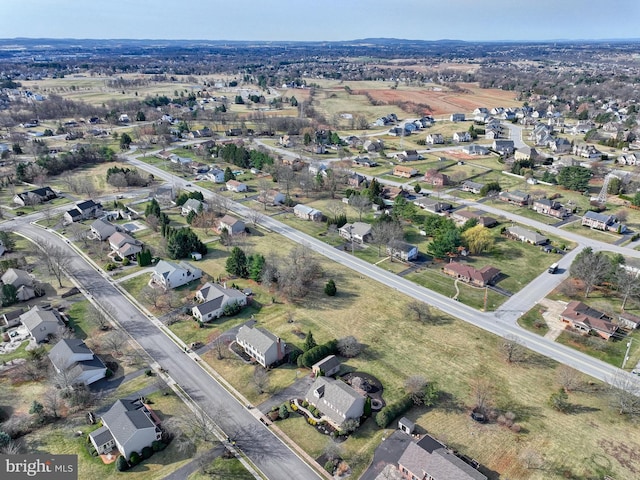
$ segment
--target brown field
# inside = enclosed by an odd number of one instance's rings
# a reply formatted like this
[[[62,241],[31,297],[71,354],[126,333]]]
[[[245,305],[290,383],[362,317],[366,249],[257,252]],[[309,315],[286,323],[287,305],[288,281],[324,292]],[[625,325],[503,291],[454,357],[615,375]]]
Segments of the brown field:
[[[468,93],[456,93],[449,91],[438,91],[419,89],[377,89],[357,90],[358,94],[370,94],[375,100],[389,104],[396,102],[410,102],[430,105],[432,115],[445,115],[457,112],[470,112],[479,107],[512,106],[520,104],[515,100],[513,92],[494,89],[481,89],[475,85],[467,84],[460,85],[469,91]]]

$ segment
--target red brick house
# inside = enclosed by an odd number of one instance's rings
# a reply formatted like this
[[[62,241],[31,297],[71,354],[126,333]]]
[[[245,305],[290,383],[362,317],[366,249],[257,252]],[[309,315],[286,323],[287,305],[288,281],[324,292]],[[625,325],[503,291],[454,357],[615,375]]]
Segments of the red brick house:
[[[479,270],[470,265],[456,262],[450,262],[443,267],[443,273],[475,286],[484,287],[494,282],[501,273],[499,269],[488,265]]]
[[[449,177],[445,174],[443,174],[434,169],[431,169],[426,172],[424,176],[424,182],[434,186],[440,186],[449,185],[450,181]]]
[[[604,313],[594,309],[579,301],[571,301],[560,315],[560,318],[563,322],[568,323],[574,328],[588,334],[593,332],[608,341],[618,330],[618,326],[611,321],[611,318]]]

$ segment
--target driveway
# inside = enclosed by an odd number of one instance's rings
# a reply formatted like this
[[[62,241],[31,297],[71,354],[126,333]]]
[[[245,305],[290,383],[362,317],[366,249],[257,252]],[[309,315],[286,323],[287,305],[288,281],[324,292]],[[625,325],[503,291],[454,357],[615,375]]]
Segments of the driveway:
[[[396,465],[407,446],[412,440],[411,436],[398,430],[396,430],[387,438],[382,441],[380,445],[376,448],[372,462],[369,467],[360,478],[360,480],[375,480],[380,475],[387,465]]]
[[[543,314],[544,319],[549,328],[548,332],[543,336],[546,338],[555,341],[564,330],[567,325],[560,320],[560,315],[565,309],[567,305],[567,302],[551,300],[547,298],[540,300],[539,305],[543,306],[546,310]]]
[[[314,379],[310,375],[303,376],[297,379],[293,384],[286,388],[277,392],[264,402],[257,406],[258,409],[265,414],[269,412],[273,406],[278,406],[289,399],[296,398],[304,398],[307,392],[313,383]]]

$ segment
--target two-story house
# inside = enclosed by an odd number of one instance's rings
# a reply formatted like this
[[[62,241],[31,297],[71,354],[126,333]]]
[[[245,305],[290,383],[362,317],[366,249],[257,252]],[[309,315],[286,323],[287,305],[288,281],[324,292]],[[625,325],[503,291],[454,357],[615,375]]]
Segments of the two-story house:
[[[236,337],[237,344],[243,348],[246,354],[250,356],[265,368],[283,359],[286,352],[286,343],[278,337],[265,329],[259,328],[255,328],[244,325],[238,330]]]

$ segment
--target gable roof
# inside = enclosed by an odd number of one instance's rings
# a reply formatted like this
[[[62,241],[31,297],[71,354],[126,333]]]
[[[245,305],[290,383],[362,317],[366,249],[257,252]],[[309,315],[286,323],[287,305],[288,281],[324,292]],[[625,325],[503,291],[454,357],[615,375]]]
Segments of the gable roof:
[[[372,227],[371,225],[364,222],[355,222],[353,223],[348,223],[342,226],[339,230],[343,232],[348,233],[353,236],[357,236],[362,238],[371,233]]]
[[[567,304],[566,309],[562,312],[561,316],[566,318],[576,323],[581,323],[594,330],[603,332],[609,335],[613,335],[617,331],[618,327],[613,322],[609,321],[606,314],[590,307],[582,302],[578,301],[572,301]]]
[[[486,284],[500,274],[500,270],[494,267],[487,265],[479,270],[470,265],[457,262],[450,262],[443,267],[443,269],[449,270],[460,276],[476,281],[481,282]]]
[[[129,235],[125,233],[121,232],[116,232],[109,237],[109,243],[114,245],[119,248],[126,244],[140,245],[140,242]]]
[[[259,353],[263,354],[277,342],[278,337],[265,329],[259,328],[254,328],[244,325],[240,327],[236,336],[237,341],[246,343],[252,346]]]
[[[115,226],[109,222],[101,218],[94,221],[90,226],[90,228],[99,234],[102,239],[108,238],[112,235],[117,231]]]
[[[330,371],[336,367],[341,365],[341,361],[334,355],[329,355],[316,363],[312,366],[312,370],[318,369],[324,372]]]
[[[434,480],[486,480],[487,477],[466,463],[448,450],[441,444],[435,440],[432,446],[433,450],[429,451],[421,446],[422,439],[420,443],[416,443],[412,442],[408,443],[398,463],[406,468],[414,475],[420,475],[421,478],[427,475]]]
[[[23,270],[14,268],[8,268],[1,278],[2,282],[7,285],[12,285],[16,288],[23,285],[33,285],[33,279],[29,273]]]
[[[209,313],[217,310],[230,301],[237,300],[243,300],[247,297],[244,293],[236,289],[228,289],[219,285],[209,282],[208,282],[198,291],[204,299],[204,303],[194,306],[200,313],[203,317]]]
[[[535,244],[546,243],[548,240],[548,238],[538,233],[519,226],[512,226],[507,228],[507,232],[513,235],[523,239],[531,243]]]
[[[185,210],[191,210],[197,212],[199,211],[201,204],[204,210],[204,203],[196,199],[190,198],[182,205],[182,209]]]
[[[226,214],[221,218],[219,222],[222,224],[228,225],[228,226],[232,227],[236,224],[240,223],[245,224],[239,219],[230,215]]]
[[[119,399],[114,404],[102,417],[103,422],[108,428],[114,438],[121,445],[125,445],[127,442],[138,430],[148,428],[155,428],[155,424],[142,410],[142,404],[136,401],[125,399]]]
[[[363,396],[353,388],[342,381],[326,377],[317,377],[307,393],[307,399],[312,400],[323,414],[327,416],[337,424],[342,424],[345,420],[345,414],[355,402],[363,399]]]

